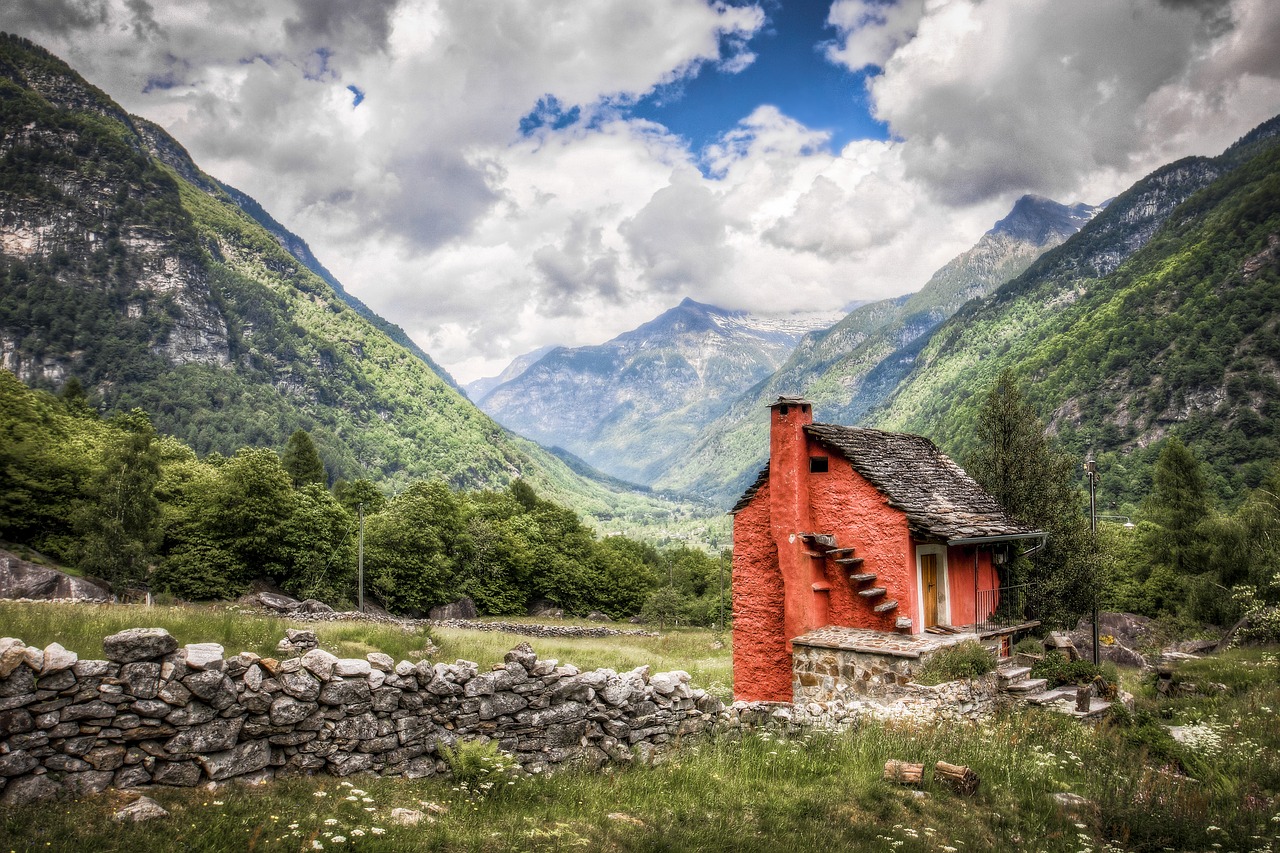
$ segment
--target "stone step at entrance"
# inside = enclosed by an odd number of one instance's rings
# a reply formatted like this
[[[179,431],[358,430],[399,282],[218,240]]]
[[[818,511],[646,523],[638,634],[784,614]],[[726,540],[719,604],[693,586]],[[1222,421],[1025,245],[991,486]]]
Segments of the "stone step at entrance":
[[[998,676],[1001,686],[1006,686],[1010,684],[1019,682],[1027,678],[1031,672],[1031,667],[1024,666],[1020,667],[1012,666],[1014,667],[1003,667],[998,670]]]
[[[873,609],[874,612],[881,614],[890,612],[898,608],[898,602],[895,600],[888,600],[876,605]],[[911,627],[908,620],[907,628]]]
[[[1032,679],[1025,678],[1009,684],[1004,687],[1005,692],[1012,694],[1022,694],[1024,695],[1043,692],[1047,685],[1047,679],[1042,678]]]

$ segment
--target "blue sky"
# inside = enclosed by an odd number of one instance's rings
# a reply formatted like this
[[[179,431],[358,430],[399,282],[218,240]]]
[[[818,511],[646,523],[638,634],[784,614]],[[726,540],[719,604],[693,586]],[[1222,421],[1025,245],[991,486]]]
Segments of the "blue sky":
[[[830,132],[829,150],[838,151],[852,139],[887,139],[889,127],[872,119],[865,83],[866,71],[853,72],[826,59],[824,46],[836,39],[836,31],[826,24],[830,3],[808,1],[773,3],[766,6],[767,24],[748,44],[757,57],[746,69],[732,73],[709,64],[702,67],[696,77],[661,88],[643,99],[631,111],[632,115],[658,122],[686,139],[699,152],[763,104],[771,104],[811,129]]]

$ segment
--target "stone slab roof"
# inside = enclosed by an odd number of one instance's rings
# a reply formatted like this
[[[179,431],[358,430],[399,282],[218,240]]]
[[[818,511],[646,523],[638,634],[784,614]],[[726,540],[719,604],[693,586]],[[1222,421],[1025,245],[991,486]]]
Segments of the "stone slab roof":
[[[769,476],[769,467],[767,463],[766,465],[759,473],[756,479],[753,483],[744,493],[728,513],[732,515],[737,513],[748,506],[754,498],[756,494],[763,485],[768,482]]]
[[[884,495],[888,503],[905,514],[911,531],[917,538],[949,540],[995,536],[1029,535],[1035,532],[1009,517],[997,501],[927,438],[910,434],[816,423],[805,427],[806,433],[847,459],[855,470]]]

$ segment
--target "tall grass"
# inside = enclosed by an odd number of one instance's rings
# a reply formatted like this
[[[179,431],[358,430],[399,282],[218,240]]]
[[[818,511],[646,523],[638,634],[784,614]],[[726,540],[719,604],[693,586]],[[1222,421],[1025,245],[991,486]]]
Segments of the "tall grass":
[[[1277,851],[1280,843],[1280,655],[1253,650],[1189,664],[1181,680],[1222,684],[1227,689],[1171,700],[1152,694],[1139,696],[1136,718],[1187,727],[1197,737],[1187,744],[1165,743],[1158,756],[1148,727],[1118,723],[1092,728],[1038,708],[1010,711],[981,723],[923,727],[869,723],[845,733],[732,733],[681,745],[659,766],[523,777],[481,768],[469,780],[353,778],[280,779],[259,788],[227,783],[214,789],[155,789],[147,792],[171,811],[171,817],[138,825],[115,824],[110,815],[131,795],[115,791],[78,801],[0,810],[0,850],[168,851],[173,850],[409,850],[800,851],[819,850],[944,851],[1218,850]],[[697,669],[689,661],[708,660],[704,673],[727,672],[728,653],[710,632],[678,632],[658,638],[603,640],[530,640],[540,655],[591,666]],[[110,610],[45,607],[61,619],[31,616],[37,605],[0,605],[0,632],[40,643],[62,638],[47,632],[68,631],[71,611],[98,626],[86,633],[156,623],[157,609],[117,608],[142,615],[130,620]],[[930,777],[919,792],[882,781],[883,764],[891,758],[932,765],[939,760],[971,766],[982,781],[976,796],[960,797]],[[494,662],[521,638],[470,631],[438,631],[443,656]],[[397,629],[340,623],[324,627],[323,645],[357,650],[403,636],[407,656],[424,638]],[[205,640],[224,619],[235,637],[252,616],[214,612],[162,625],[185,641]],[[422,813],[418,826],[397,826],[389,815],[396,806]],[[1059,792],[1085,797],[1084,807],[1068,812],[1052,799]],[[288,622],[264,619],[261,628],[272,644]]]

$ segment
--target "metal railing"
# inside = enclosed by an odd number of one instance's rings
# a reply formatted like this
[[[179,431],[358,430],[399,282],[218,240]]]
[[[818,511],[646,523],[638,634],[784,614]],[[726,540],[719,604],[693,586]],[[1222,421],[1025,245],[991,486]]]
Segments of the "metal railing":
[[[976,622],[986,625],[995,625],[1001,627],[1009,627],[1025,622],[1029,597],[1030,583],[977,591],[976,596]],[[979,626],[975,623],[975,632]]]

